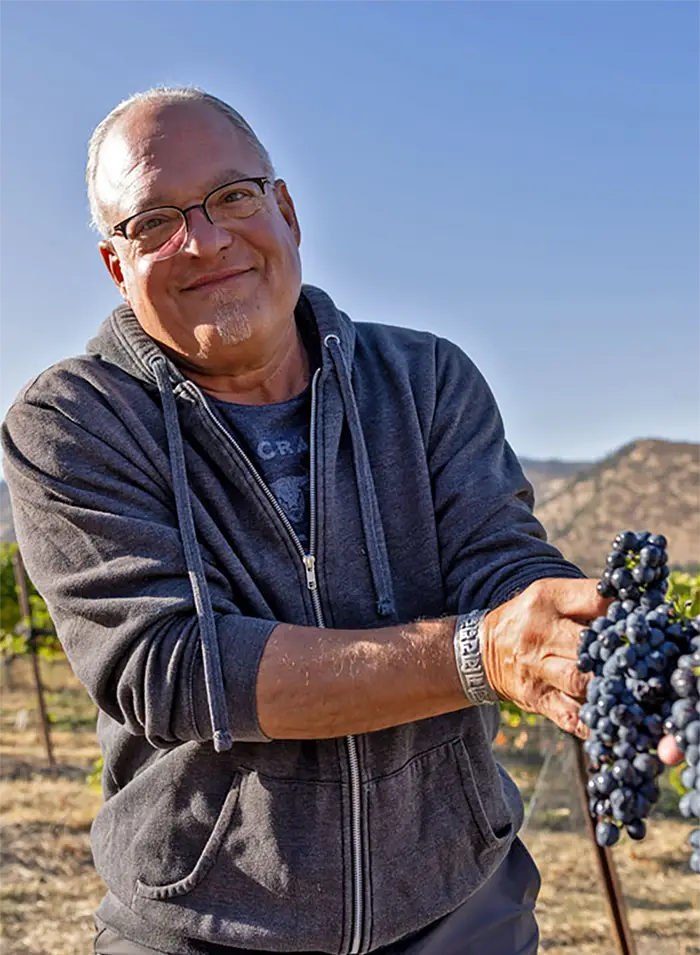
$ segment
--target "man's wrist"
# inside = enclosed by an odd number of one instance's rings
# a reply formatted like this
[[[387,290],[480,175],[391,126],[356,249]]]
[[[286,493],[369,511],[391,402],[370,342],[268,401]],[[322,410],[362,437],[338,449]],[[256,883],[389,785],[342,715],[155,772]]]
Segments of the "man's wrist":
[[[472,705],[479,705],[497,703],[499,699],[495,691],[488,682],[482,659],[482,625],[488,610],[479,610],[458,616],[454,636],[454,647],[457,669],[465,696]]]

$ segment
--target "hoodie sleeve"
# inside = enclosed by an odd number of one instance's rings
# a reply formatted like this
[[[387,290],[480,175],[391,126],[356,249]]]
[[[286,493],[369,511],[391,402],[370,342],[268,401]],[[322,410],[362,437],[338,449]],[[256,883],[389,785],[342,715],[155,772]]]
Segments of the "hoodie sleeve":
[[[35,383],[13,405],[2,428],[5,473],[9,487],[18,542],[31,580],[45,599],[70,664],[98,707],[133,734],[144,736],[155,747],[167,748],[184,741],[210,741],[213,735],[196,612],[173,503],[165,492],[166,482],[140,451],[137,443],[124,427],[116,428],[105,407],[95,400],[87,411],[77,401],[57,407]],[[257,742],[268,740],[258,724],[255,693],[258,665],[275,621],[242,616],[229,583],[204,555],[205,573],[213,607],[232,739]]]
[[[428,448],[443,573],[449,612],[458,613],[496,607],[537,579],[553,577],[583,577],[582,571],[564,559],[558,550],[546,541],[545,530],[533,514],[534,493],[506,439],[502,419],[488,384],[474,364],[458,347],[442,339],[436,339],[436,402]]]

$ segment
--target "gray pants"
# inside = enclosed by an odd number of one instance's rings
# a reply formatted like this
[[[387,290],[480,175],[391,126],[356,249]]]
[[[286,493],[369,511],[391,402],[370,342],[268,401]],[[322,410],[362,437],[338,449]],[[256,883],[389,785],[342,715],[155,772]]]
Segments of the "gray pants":
[[[535,864],[520,840],[516,838],[507,857],[493,876],[472,896],[455,911],[416,933],[374,951],[371,955],[538,955],[538,930],[534,915],[534,907],[540,885],[540,879]],[[96,918],[97,933],[94,950],[97,955],[173,955],[128,940]],[[195,949],[203,955],[265,955],[260,952],[202,943]]]

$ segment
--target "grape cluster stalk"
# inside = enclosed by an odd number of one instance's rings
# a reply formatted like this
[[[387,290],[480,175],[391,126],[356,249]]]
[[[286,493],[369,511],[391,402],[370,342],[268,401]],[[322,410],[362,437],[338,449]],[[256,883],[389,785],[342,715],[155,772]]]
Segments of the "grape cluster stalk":
[[[605,616],[596,618],[581,632],[578,660],[580,670],[594,674],[587,688],[587,701],[580,710],[581,720],[591,729],[590,737],[584,744],[591,774],[587,784],[590,814],[597,820],[595,832],[598,845],[610,847],[618,842],[622,827],[634,841],[646,836],[646,820],[660,793],[657,779],[664,767],[655,751],[673,715],[675,684],[677,671],[691,673],[679,662],[696,649],[690,642],[697,634],[691,623],[678,615],[671,604],[665,602],[669,575],[666,537],[648,532],[622,531],[614,540],[598,590],[603,597],[614,598]],[[696,788],[688,801],[688,815],[700,802],[700,791]],[[684,728],[700,716],[696,708]],[[696,758],[695,768],[694,782],[699,777],[700,767]],[[700,850],[700,829],[694,837]],[[684,712],[690,713],[690,706],[684,703]]]

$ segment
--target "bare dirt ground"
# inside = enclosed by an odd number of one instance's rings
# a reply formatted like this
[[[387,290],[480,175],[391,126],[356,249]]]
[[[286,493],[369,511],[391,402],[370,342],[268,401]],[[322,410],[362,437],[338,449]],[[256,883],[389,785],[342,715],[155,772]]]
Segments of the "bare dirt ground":
[[[92,913],[105,889],[93,868],[89,844],[89,826],[101,803],[100,794],[86,784],[86,777],[99,753],[94,734],[94,708],[64,663],[42,663],[42,672],[51,691],[47,699],[53,720],[53,739],[59,773],[49,776],[40,740],[28,665],[18,660],[13,691],[3,679],[0,715],[0,819],[2,823],[0,937],[2,955],[89,955],[92,951]],[[587,839],[575,793],[571,766],[564,743],[542,777],[523,838],[539,865],[543,880],[538,908],[543,955],[615,955],[616,949],[608,925],[605,904],[599,889],[593,851]],[[653,819],[647,839],[642,844],[623,840],[614,852],[639,955],[700,955],[700,878],[687,871],[687,822],[660,816]],[[510,758],[499,752],[530,804],[540,768],[538,760]]]

